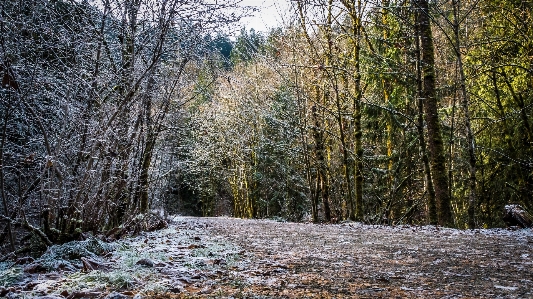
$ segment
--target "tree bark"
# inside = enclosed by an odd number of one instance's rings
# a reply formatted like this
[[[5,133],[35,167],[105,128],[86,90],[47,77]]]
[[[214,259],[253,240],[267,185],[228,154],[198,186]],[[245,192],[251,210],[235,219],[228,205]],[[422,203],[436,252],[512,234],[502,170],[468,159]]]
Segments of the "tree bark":
[[[427,153],[427,149],[424,130],[423,108],[422,83],[422,69],[420,64],[421,60],[421,56],[419,36],[419,26],[416,24],[416,45],[417,67],[416,65],[417,73],[417,106],[418,110],[417,123],[417,127],[419,142],[419,149],[424,168],[425,185],[428,198],[427,204],[428,208],[428,213],[427,217],[429,224],[433,225],[437,224],[437,209],[436,205],[435,192],[432,179],[429,160]]]
[[[352,33],[352,60],[354,64],[354,70],[353,74],[354,80],[352,123],[353,128],[355,160],[354,166],[355,186],[355,205],[354,220],[362,220],[364,212],[363,201],[363,174],[362,170],[363,166],[362,125],[361,122],[362,113],[361,104],[362,96],[361,77],[360,62],[362,30],[361,15],[363,10],[361,1],[353,1],[341,0],[342,4],[346,8],[351,19]]]
[[[4,176],[4,146],[7,135],[7,126],[9,115],[8,109],[6,109],[2,133],[2,139],[0,145],[0,194],[2,197],[2,202],[4,210],[5,216],[9,216],[9,209],[6,196],[4,181],[5,177]],[[10,243],[10,249],[15,252],[15,246],[12,228],[11,222],[8,220],[6,228]]]
[[[455,38],[455,50],[459,69],[460,79],[460,84],[462,95],[462,104],[465,116],[465,125],[468,145],[469,177],[469,189],[468,212],[467,210],[468,218],[468,227],[473,230],[476,226],[475,221],[476,190],[477,181],[476,183],[476,164],[475,149],[476,145],[471,126],[469,106],[469,97],[466,88],[466,79],[461,52],[461,43],[459,33],[459,18],[460,0],[453,0],[454,16],[454,22],[453,22]]]
[[[320,191],[322,195],[322,202],[324,210],[324,216],[326,221],[331,222],[331,210],[329,204],[329,186],[327,166],[326,158],[324,154],[325,150],[323,133],[321,127],[318,116],[318,112],[316,106],[312,106],[312,115],[314,119],[313,135],[316,143],[315,152],[317,159],[317,185],[316,183],[317,191],[317,197]]]
[[[449,185],[446,171],[444,150],[437,105],[438,101],[436,94],[436,81],[434,51],[433,39],[430,22],[428,0],[414,0],[417,9],[418,21],[418,25],[420,29],[421,49],[421,61],[423,80],[422,98],[424,102],[424,107],[428,136],[428,145],[430,156],[430,165],[436,199],[438,224],[444,226],[454,226],[451,207],[451,199],[448,192]]]

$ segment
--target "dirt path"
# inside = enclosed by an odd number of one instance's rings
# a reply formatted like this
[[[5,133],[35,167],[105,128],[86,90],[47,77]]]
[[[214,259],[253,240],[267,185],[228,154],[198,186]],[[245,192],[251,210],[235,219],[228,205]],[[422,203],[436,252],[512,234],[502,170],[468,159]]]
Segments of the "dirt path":
[[[516,231],[494,230],[463,231],[446,229],[404,227],[406,228],[376,227],[355,224],[325,225],[286,223],[262,220],[210,219],[186,219],[194,222],[208,225],[208,233],[223,236],[249,253],[243,257],[234,275],[242,278],[245,288],[241,291],[246,297],[261,296],[277,298],[347,298],[503,298],[533,298],[533,234],[531,230]]]
[[[486,230],[466,231],[428,227],[377,227],[351,223],[327,225],[288,223],[265,220],[245,220],[229,218],[209,218],[175,217],[170,228],[117,242],[115,251],[99,261],[105,268],[84,273],[78,270],[44,274],[29,274],[20,282],[13,286],[12,298],[83,298],[258,298],[533,298],[533,230]],[[108,295],[113,291],[118,291],[120,296]]]

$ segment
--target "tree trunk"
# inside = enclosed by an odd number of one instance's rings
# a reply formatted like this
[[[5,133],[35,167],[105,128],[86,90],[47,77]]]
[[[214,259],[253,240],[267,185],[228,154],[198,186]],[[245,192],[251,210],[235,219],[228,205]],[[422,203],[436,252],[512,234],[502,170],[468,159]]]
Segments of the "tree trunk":
[[[455,50],[457,57],[460,76],[460,83],[462,95],[462,104],[465,116],[465,123],[468,146],[469,166],[469,189],[468,212],[468,227],[473,230],[476,226],[475,221],[476,190],[476,167],[475,146],[476,148],[475,139],[471,127],[469,105],[469,97],[466,88],[466,80],[461,52],[461,45],[459,33],[459,18],[460,0],[453,0],[454,18]]]
[[[326,159],[324,154],[325,150],[324,142],[324,138],[320,123],[318,116],[318,112],[316,106],[312,106],[312,115],[314,119],[313,135],[316,143],[315,152],[317,159],[317,197],[320,190],[322,196],[322,200],[324,211],[324,216],[326,221],[331,222],[331,210],[329,204],[329,185]]]
[[[361,1],[351,1],[343,0],[341,4],[346,8],[351,19],[352,33],[352,60],[354,64],[354,70],[353,74],[354,80],[352,123],[353,128],[355,161],[354,165],[355,187],[355,211],[354,220],[363,220],[363,175],[362,171],[363,165],[362,127],[361,122],[362,113],[361,104],[362,96],[360,62],[361,45],[360,44],[362,33],[361,15],[363,10]]]
[[[388,113],[385,120],[386,126],[386,144],[388,161],[387,162],[388,180],[387,178],[390,202],[394,202],[394,188],[393,161],[392,157],[393,149],[393,132],[392,115]],[[382,21],[381,25],[383,29],[382,34],[383,41],[386,42],[390,39],[389,38],[388,18],[389,18],[388,12],[390,1],[388,0],[383,0],[381,4],[382,7],[381,12],[382,16],[381,21]],[[386,77],[383,73],[381,76],[381,86],[383,90],[383,101],[386,107],[390,107],[390,96],[392,88],[391,82]],[[381,55],[386,55],[386,48],[382,46],[380,49]]]
[[[339,130],[339,136],[342,149],[342,158],[344,177],[347,193],[347,197],[344,201],[343,206],[348,213],[348,218],[355,221],[355,214],[356,210],[353,195],[353,184],[352,186],[354,164],[352,159],[349,154],[346,127],[345,121],[343,116],[345,113],[343,110],[343,105],[342,101],[344,97],[339,90],[339,81],[337,72],[334,66],[331,68],[331,72],[325,72],[330,76],[335,94],[336,116],[337,125]],[[329,0],[328,4],[327,27],[325,31],[328,52],[326,54],[325,61],[325,65],[329,67],[334,61],[332,56],[333,50],[332,29],[332,17],[333,1]],[[345,84],[346,87],[349,84]]]
[[[421,52],[419,39],[420,33],[420,29],[418,25],[418,16],[416,16],[417,21],[415,22],[416,26],[416,53],[417,63],[416,67],[417,71],[417,106],[418,110],[417,121],[417,127],[419,142],[419,149],[424,168],[425,183],[426,191],[428,195],[428,199],[427,203],[428,209],[428,214],[427,216],[429,224],[433,225],[437,224],[437,212],[435,194],[431,173],[425,138],[424,129],[423,109],[422,80]]]
[[[5,178],[4,173],[4,146],[7,135],[7,127],[9,116],[9,111],[7,108],[4,115],[4,121],[2,133],[2,139],[0,145],[0,194],[2,197],[2,202],[5,216],[9,218],[9,209],[7,201],[4,182]],[[13,234],[11,221],[7,221],[6,228],[10,244],[11,251],[15,251],[15,247],[14,238]]]
[[[448,192],[448,180],[446,172],[444,149],[437,106],[438,102],[436,95],[436,82],[433,39],[430,22],[428,0],[415,0],[415,4],[417,8],[418,21],[418,25],[420,29],[421,49],[422,56],[421,61],[423,80],[422,98],[424,102],[424,109],[426,120],[428,136],[428,145],[430,156],[430,164],[437,206],[437,212],[438,224],[445,226],[454,226],[451,207],[451,199]]]
[[[153,151],[155,146],[155,138],[150,134],[149,134],[146,141],[145,148],[144,152],[142,156],[141,166],[141,170],[139,178],[139,185],[140,190],[139,199],[139,210],[142,214],[148,212],[149,206],[149,198],[148,194],[149,180],[149,171],[151,163]]]

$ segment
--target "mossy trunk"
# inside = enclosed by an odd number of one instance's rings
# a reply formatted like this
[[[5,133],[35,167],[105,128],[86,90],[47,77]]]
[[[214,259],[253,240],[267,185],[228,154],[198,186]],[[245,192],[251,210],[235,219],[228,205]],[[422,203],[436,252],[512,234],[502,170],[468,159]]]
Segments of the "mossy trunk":
[[[436,84],[435,65],[433,40],[430,22],[430,14],[427,0],[416,0],[415,3],[418,13],[417,17],[421,42],[421,60],[423,84],[422,94],[422,98],[424,102],[424,109],[427,128],[428,138],[427,142],[430,155],[429,159],[437,206],[437,212],[438,224],[445,226],[454,227],[449,191],[448,176],[447,178],[443,141],[438,112],[438,100],[436,94]]]

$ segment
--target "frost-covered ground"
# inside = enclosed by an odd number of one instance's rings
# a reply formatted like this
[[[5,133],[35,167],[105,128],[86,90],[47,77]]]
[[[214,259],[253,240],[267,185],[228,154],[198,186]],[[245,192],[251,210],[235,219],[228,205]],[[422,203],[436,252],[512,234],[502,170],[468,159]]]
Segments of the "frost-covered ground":
[[[531,229],[513,231],[500,229],[466,231],[429,227],[397,227],[371,226],[352,223],[329,225],[278,222],[269,220],[245,220],[230,218],[208,218],[174,217],[171,226],[167,229],[120,241],[115,244],[115,251],[97,259],[102,268],[84,273],[80,271],[42,274],[21,274],[22,268],[17,266],[9,269],[13,279],[6,283],[13,288],[7,296],[32,298],[43,295],[72,298],[136,297],[183,298],[533,298],[533,233]]]
[[[263,293],[270,297],[319,297],[390,298],[394,297],[411,298],[533,298],[533,230],[482,230],[466,231],[428,227],[394,227],[370,226],[351,223],[336,225],[325,225],[282,223],[260,220],[246,221],[230,219],[202,220],[212,227],[213,234],[224,236],[253,255],[247,266],[253,275],[243,275],[246,281],[257,290],[253,294]],[[286,271],[273,271],[266,281],[262,273],[268,272],[269,267]],[[277,268],[272,265],[284,265]]]

